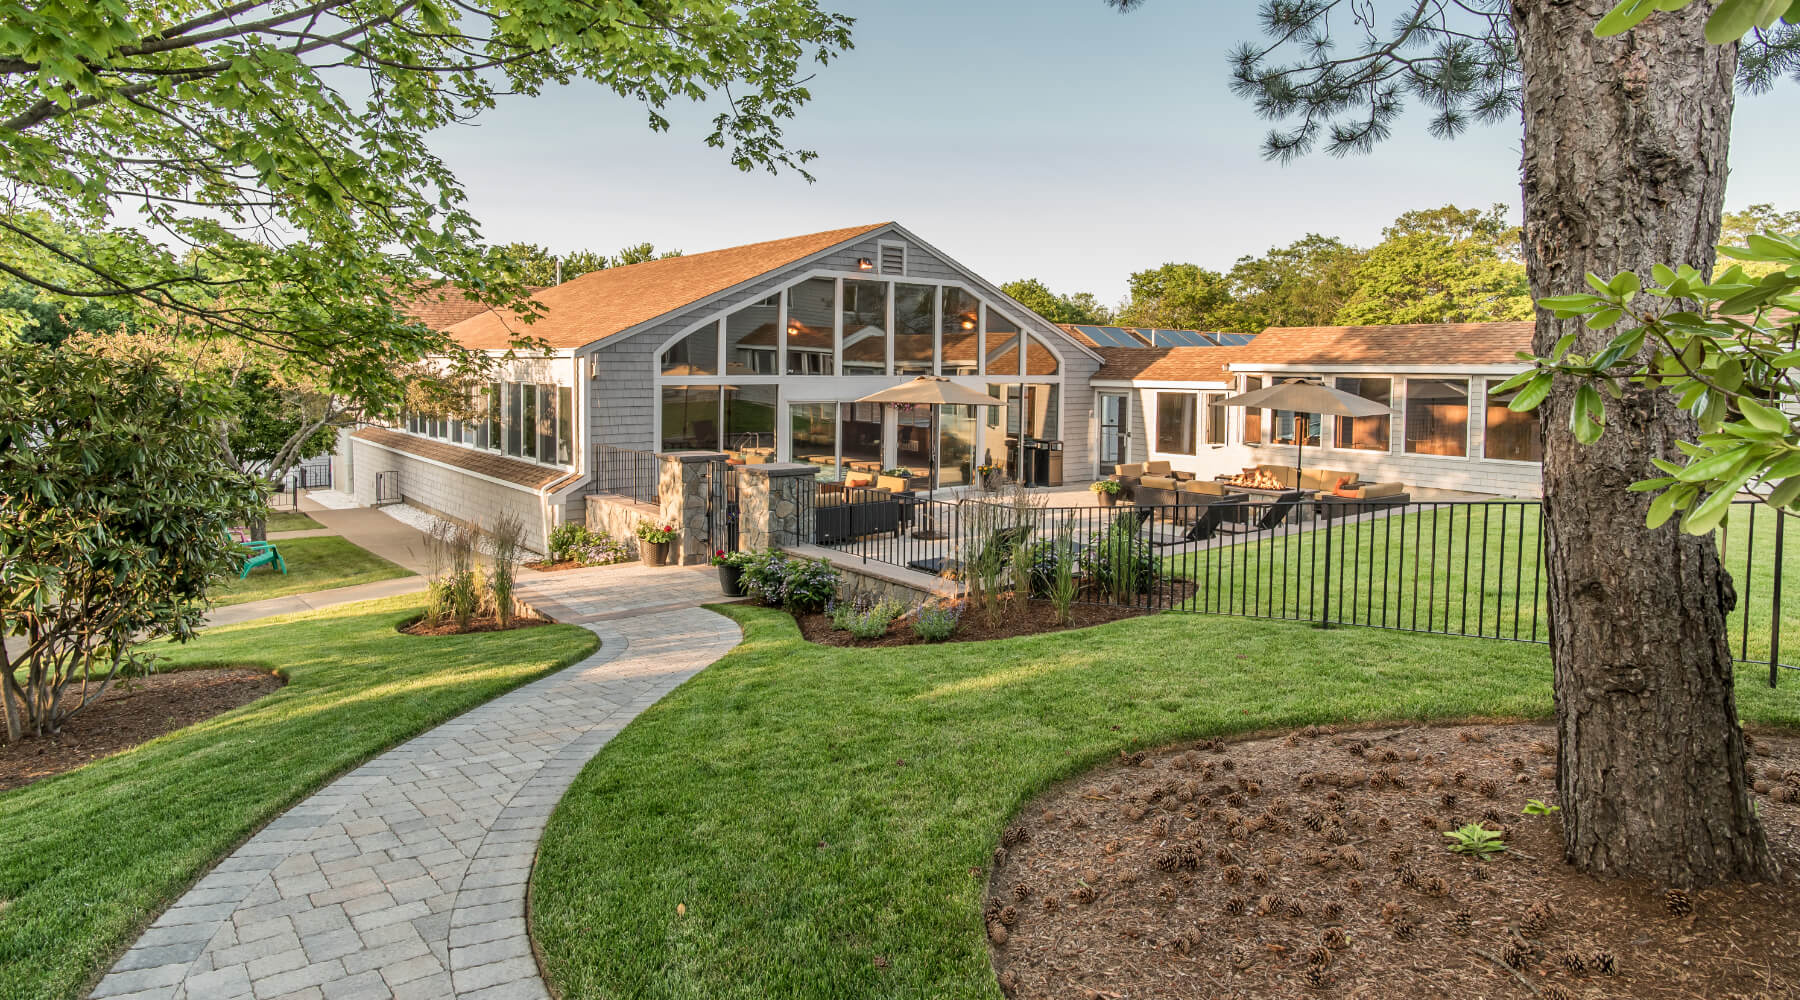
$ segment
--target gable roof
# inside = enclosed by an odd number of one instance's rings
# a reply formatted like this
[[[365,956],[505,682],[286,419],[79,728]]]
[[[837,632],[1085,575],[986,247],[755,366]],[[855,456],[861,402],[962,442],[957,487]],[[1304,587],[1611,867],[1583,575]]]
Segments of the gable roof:
[[[1516,353],[1530,348],[1535,326],[1531,320],[1477,323],[1358,326],[1271,327],[1237,350],[1230,362],[1240,370],[1249,365],[1417,365],[1421,366],[1519,364]]]
[[[462,347],[478,350],[504,350],[518,337],[541,339],[554,349],[578,348],[613,335],[890,224],[876,223],[594,271],[542,290],[532,297],[547,310],[533,324],[521,324],[512,316],[486,311],[455,324],[448,331]]]
[[[467,298],[463,290],[453,285],[446,285],[436,288],[426,288],[415,292],[405,304],[400,307],[401,312],[429,326],[434,330],[443,331],[460,322],[488,310],[489,306],[481,302]]]
[[[1097,348],[1104,364],[1092,377],[1092,381],[1224,381],[1228,376],[1228,366],[1247,348],[1243,346],[1215,347],[1115,348]]]

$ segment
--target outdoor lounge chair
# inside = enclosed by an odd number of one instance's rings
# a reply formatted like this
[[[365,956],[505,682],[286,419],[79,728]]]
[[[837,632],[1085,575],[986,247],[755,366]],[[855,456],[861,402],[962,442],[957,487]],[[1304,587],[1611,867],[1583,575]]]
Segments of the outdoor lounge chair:
[[[1242,497],[1229,504],[1217,504],[1218,508],[1235,507],[1237,516],[1230,519],[1220,519],[1219,528],[1231,532],[1268,531],[1278,525],[1300,504],[1309,500],[1309,490],[1291,490],[1281,494],[1272,501],[1266,511],[1254,521],[1248,520],[1253,510]]]
[[[240,579],[247,578],[251,570],[259,566],[271,564],[284,576],[287,572],[284,561],[277,546],[268,541],[242,541],[234,540],[235,544],[247,549],[240,574]]]
[[[1209,498],[1190,493],[1184,493],[1181,500],[1184,506],[1194,508],[1195,513],[1184,535],[1180,538],[1164,541],[1151,541],[1151,546],[1159,548],[1211,540],[1224,525],[1224,515],[1230,508],[1238,508],[1250,500],[1247,494],[1232,494]]]

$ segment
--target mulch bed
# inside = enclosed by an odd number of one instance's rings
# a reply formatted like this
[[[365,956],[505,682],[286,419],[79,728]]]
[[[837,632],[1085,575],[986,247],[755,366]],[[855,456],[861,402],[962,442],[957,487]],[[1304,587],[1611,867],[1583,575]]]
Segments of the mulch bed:
[[[495,615],[489,614],[473,618],[467,628],[459,628],[453,619],[437,625],[429,625],[422,617],[400,628],[401,633],[416,636],[443,636],[505,631],[556,624],[551,620],[537,615],[516,615],[505,625],[500,624]]]
[[[1468,725],[1334,733],[1328,729],[1231,744],[1214,741],[1136,753],[1052,790],[1027,807],[996,853],[985,916],[1000,986],[1012,998],[1247,998],[1334,997],[1387,1000],[1462,998],[1757,1000],[1800,997],[1800,937],[1791,930],[1800,883],[1800,739],[1756,737],[1751,766],[1766,830],[1784,870],[1784,883],[1695,889],[1580,876],[1562,862],[1560,816],[1521,815],[1528,798],[1554,803],[1554,729],[1539,725]],[[1448,852],[1443,832],[1476,821],[1504,831],[1508,850],[1485,863]]]
[[[1195,588],[1191,581],[1178,580],[1159,585],[1156,593],[1147,598],[1149,607],[1078,603],[1071,606],[1071,621],[1067,624],[1057,623],[1053,602],[1041,599],[1032,599],[1024,610],[1016,610],[1008,604],[997,623],[990,626],[980,607],[966,607],[956,630],[946,642],[987,641],[1083,628],[1159,612],[1180,604],[1192,596]],[[856,639],[849,633],[835,628],[829,615],[812,613],[795,617],[804,638],[817,644],[842,647],[881,647],[926,644],[913,630],[911,615],[892,622],[883,638],[865,641]],[[1084,594],[1081,600],[1100,600],[1097,596]]]
[[[179,670],[116,683],[98,700],[75,715],[57,736],[27,739],[19,743],[0,743],[0,791],[23,786],[111,755],[260,698],[284,685],[284,681],[272,672],[238,668]]]
[[[591,563],[578,560],[566,560],[554,562],[545,559],[523,564],[526,568],[540,572],[557,572],[576,569],[592,568],[616,565],[624,565],[638,562],[638,560],[630,559],[612,563]]]

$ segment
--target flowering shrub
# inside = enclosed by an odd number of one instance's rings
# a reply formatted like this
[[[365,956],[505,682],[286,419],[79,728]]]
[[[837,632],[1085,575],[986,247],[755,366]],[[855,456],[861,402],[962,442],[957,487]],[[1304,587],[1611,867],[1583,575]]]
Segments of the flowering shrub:
[[[941,642],[951,637],[960,623],[962,606],[954,602],[932,602],[921,604],[914,612],[913,630],[925,642]]]
[[[828,563],[788,556],[777,550],[770,549],[747,556],[744,561],[741,583],[746,592],[768,605],[781,607],[794,613],[804,613],[821,610],[831,602],[837,588],[838,574]]]

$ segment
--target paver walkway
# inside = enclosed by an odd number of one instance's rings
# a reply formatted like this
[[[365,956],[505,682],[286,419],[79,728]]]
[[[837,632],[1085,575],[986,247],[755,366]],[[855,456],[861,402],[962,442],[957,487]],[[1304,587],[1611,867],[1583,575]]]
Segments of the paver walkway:
[[[584,764],[635,715],[732,648],[741,637],[735,622],[691,605],[717,598],[717,587],[699,588],[711,576],[693,571],[613,567],[544,575],[569,603],[593,610],[560,618],[584,622],[603,642],[594,656],[470,711],[356,768],[271,823],[210,872],[155,922],[98,985],[94,997],[168,1000],[410,998],[546,999],[526,933],[525,890],[546,819]],[[638,606],[675,605],[673,609],[610,618],[615,598]]]

